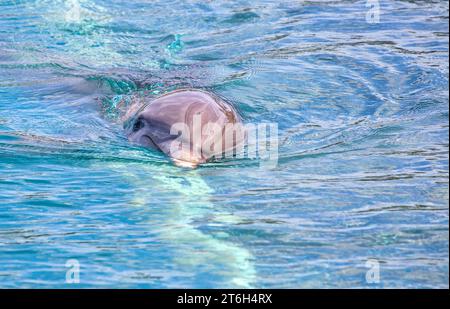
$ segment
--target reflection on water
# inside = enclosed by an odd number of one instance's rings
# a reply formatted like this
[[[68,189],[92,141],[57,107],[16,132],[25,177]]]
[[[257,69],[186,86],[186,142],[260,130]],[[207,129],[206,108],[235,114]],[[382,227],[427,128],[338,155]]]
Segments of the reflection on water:
[[[288,2],[270,1],[172,1],[68,0],[0,1],[0,287],[74,287],[65,283],[66,261],[75,258],[81,263],[80,287],[448,287],[448,1],[381,1],[380,23],[366,23],[366,1],[337,2],[333,1]],[[242,160],[213,163],[192,171],[175,167],[162,154],[130,145],[123,134],[116,103],[144,95],[151,96],[185,86],[207,88],[233,101],[247,122],[276,122],[279,126],[279,164],[272,170],[259,169],[256,161]],[[380,282],[371,284],[366,281],[367,260],[380,262]]]

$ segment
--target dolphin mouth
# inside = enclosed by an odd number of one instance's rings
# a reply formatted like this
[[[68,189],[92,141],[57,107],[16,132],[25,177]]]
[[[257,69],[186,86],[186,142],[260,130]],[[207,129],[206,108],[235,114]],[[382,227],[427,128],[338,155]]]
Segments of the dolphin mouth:
[[[150,136],[145,134],[140,137],[140,142],[144,145],[151,148],[157,149],[161,151],[161,150],[158,146],[153,140]]]
[[[181,151],[176,153],[171,153],[170,143],[174,140],[170,138],[166,138],[163,143],[158,144],[154,142],[154,141],[148,134],[144,134],[139,138],[141,144],[149,148],[155,149],[169,155],[176,166],[193,169],[199,166],[199,164],[206,163],[206,160],[199,158],[193,158],[191,155],[190,149],[186,152]],[[161,145],[162,147],[158,146]]]

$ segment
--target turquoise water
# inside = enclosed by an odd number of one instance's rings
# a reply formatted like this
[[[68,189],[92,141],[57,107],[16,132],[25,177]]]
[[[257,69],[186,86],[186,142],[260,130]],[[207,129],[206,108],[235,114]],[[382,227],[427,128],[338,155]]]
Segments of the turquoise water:
[[[0,0],[0,287],[70,288],[74,287],[193,288],[238,287],[314,288],[319,287],[362,288],[448,288],[449,272],[448,170],[449,130],[448,1],[380,1],[379,23],[368,23],[366,1],[180,1],[60,0],[12,1]],[[210,164],[194,170],[178,169],[162,154],[128,144],[114,107],[117,102],[145,94],[151,96],[185,86],[209,89],[227,98],[237,106],[246,122],[274,122],[279,124],[279,162],[274,169],[259,168],[256,160],[235,160]],[[76,259],[80,265],[79,284],[66,283],[66,260]],[[379,281],[365,280],[371,262],[379,265]]]

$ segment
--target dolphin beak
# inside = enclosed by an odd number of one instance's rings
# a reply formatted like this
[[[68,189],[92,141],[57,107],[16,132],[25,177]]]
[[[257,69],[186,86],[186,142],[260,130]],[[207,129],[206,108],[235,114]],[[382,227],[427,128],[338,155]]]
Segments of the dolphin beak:
[[[175,165],[179,167],[186,168],[194,169],[198,167],[199,163],[195,162],[181,161],[183,160],[176,159],[172,159],[172,160]]]
[[[191,168],[196,168],[199,164],[206,163],[206,160],[200,155],[195,155],[191,152],[189,144],[184,145],[184,148],[180,149],[177,147],[172,147],[172,143],[177,141],[170,140],[170,141],[163,142],[158,144],[159,149],[166,154],[171,158],[175,165],[182,167]]]

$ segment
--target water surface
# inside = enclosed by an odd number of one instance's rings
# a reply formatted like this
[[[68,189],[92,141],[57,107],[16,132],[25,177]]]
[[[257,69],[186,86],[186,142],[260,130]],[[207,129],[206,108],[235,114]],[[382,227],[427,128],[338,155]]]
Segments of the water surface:
[[[179,1],[63,0],[0,1],[0,288],[51,287],[214,288],[218,287],[341,288],[448,288],[449,272],[448,172],[449,128],[448,1],[380,1],[380,23],[368,23],[366,1]],[[273,169],[259,169],[257,160],[231,160],[188,171],[174,166],[162,154],[128,144],[114,105],[137,95],[153,96],[182,87],[198,87],[218,93],[236,104],[246,122],[274,122],[279,124],[279,164]],[[80,261],[80,284],[66,284],[66,261],[70,259]],[[368,259],[380,264],[380,282],[366,281]]]

